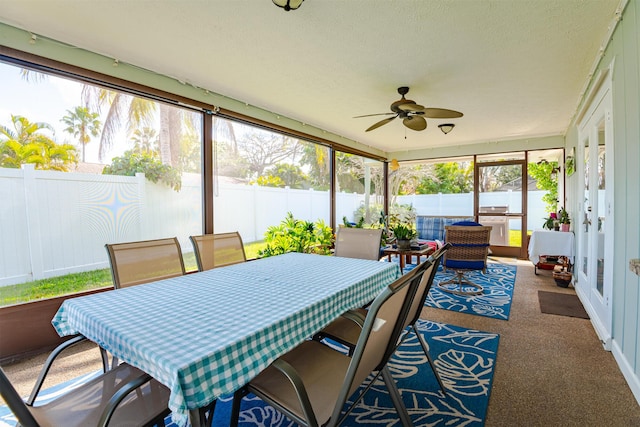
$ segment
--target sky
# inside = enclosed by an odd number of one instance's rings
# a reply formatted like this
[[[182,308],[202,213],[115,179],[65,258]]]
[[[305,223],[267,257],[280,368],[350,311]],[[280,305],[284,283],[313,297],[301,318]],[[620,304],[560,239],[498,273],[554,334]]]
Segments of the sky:
[[[14,130],[10,115],[18,115],[26,117],[30,122],[46,122],[55,129],[55,135],[47,134],[58,143],[70,143],[77,146],[77,142],[73,136],[63,130],[65,126],[61,121],[62,117],[67,115],[67,110],[71,110],[82,104],[81,99],[82,84],[50,75],[44,81],[27,81],[20,74],[20,68],[15,66],[0,62],[0,125]],[[94,138],[86,145],[86,161],[90,163],[99,163],[98,156],[98,138]],[[109,157],[118,154],[111,152]],[[80,160],[81,149],[78,154]],[[109,163],[108,159],[103,163]],[[100,122],[104,123],[103,117]]]

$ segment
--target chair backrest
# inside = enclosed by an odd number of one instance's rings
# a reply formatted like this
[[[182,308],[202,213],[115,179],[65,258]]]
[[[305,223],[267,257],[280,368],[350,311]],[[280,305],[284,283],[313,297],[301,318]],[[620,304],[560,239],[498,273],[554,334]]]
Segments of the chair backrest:
[[[379,229],[352,228],[346,227],[339,227],[336,235],[335,250],[334,255],[342,257],[378,260],[380,256],[381,239],[383,230]]]
[[[466,270],[485,270],[489,251],[491,230],[492,226],[470,225],[454,225],[445,227],[445,242],[452,245],[446,252],[443,263],[446,268]]]
[[[23,427],[38,427],[39,425],[25,403],[19,395],[9,380],[4,371],[0,367],[0,394],[8,406],[11,411],[16,417],[19,423]]]
[[[440,248],[427,259],[426,263],[429,263],[426,268],[407,313],[406,319],[403,325],[403,329],[410,324],[415,324],[420,316],[421,310],[424,305],[429,292],[433,284],[434,279],[441,261],[446,252],[451,248],[451,243],[445,243],[445,245]]]
[[[108,253],[115,288],[122,288],[178,276],[186,274],[180,245],[176,237],[171,238],[104,245]]]
[[[385,288],[370,305],[357,343],[353,353],[347,373],[332,417],[334,421],[338,420],[345,402],[372,372],[378,371],[385,366],[389,358],[395,350],[401,333],[409,305],[426,270],[426,264],[421,264]]]
[[[246,261],[246,257],[241,236],[238,232],[231,232],[227,233],[211,234],[190,236],[197,262],[199,271],[207,270],[218,267],[244,262]]]

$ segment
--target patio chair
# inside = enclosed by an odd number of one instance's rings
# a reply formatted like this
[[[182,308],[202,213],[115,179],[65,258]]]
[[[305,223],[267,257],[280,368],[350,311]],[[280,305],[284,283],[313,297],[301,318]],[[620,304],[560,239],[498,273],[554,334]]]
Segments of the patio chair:
[[[45,378],[55,358],[65,349],[86,339],[81,336],[77,336],[63,343],[53,351],[45,363],[29,398],[24,402],[7,377],[4,371],[0,368],[0,394],[18,420],[19,425],[24,427],[55,426],[74,427],[97,426],[164,426],[164,419],[170,412],[168,408],[169,390],[147,374],[128,364],[122,364],[95,377],[46,403],[36,405],[35,401],[40,391]]]
[[[238,232],[231,232],[215,234],[197,235],[190,236],[197,262],[199,271],[207,270],[218,267],[244,262],[246,261],[246,257],[241,236]]]
[[[406,318],[402,325],[403,332],[398,343],[398,347],[412,332],[416,335],[442,391],[446,395],[446,389],[436,369],[429,351],[429,346],[425,339],[418,331],[416,325],[429,292],[431,288],[441,260],[451,245],[447,243],[430,256],[427,261],[416,268],[424,268],[424,273],[408,309]],[[362,320],[367,313],[367,309],[357,309],[349,312],[334,321],[320,332],[314,336],[314,340],[320,341],[329,338],[347,347],[349,356],[353,353],[361,328]]]
[[[469,280],[464,273],[471,271],[481,271],[486,274],[487,258],[489,253],[491,226],[483,226],[474,222],[464,222],[445,227],[445,242],[451,244],[451,248],[446,253],[443,260],[444,270],[451,269],[455,271],[455,276],[449,280],[439,282],[437,286],[442,291],[458,295],[480,295],[483,291],[483,287]]]
[[[383,229],[369,229],[359,228],[339,227],[336,234],[335,249],[334,255],[342,257],[366,259],[375,260],[379,260],[380,256],[381,241]]]
[[[104,245],[108,252],[112,275],[115,289],[122,288],[178,276],[186,274],[180,245],[176,237],[162,239]]]
[[[403,425],[411,425],[411,421],[396,385],[386,364],[396,346],[406,312],[406,301],[412,298],[425,270],[417,268],[388,286],[378,295],[367,311],[355,349],[351,357],[314,340],[308,340],[279,358],[235,394],[232,409],[231,426],[237,426],[242,396],[251,392],[284,414],[299,425],[308,426],[338,426],[381,375],[389,392],[391,399]],[[363,383],[367,384],[354,400],[349,409],[343,411],[345,403]],[[365,382],[369,374],[376,373],[369,381]]]

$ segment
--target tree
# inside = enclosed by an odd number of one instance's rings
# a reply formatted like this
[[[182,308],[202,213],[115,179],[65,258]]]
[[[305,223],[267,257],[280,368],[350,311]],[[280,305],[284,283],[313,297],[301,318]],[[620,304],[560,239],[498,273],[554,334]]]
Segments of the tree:
[[[308,179],[299,166],[285,163],[280,163],[266,170],[264,175],[260,176],[257,181],[259,185],[262,185],[276,187],[282,187],[287,186],[294,189],[302,189],[308,187]]]
[[[218,145],[218,156],[217,163],[222,164],[237,177],[256,179],[264,174],[266,169],[284,161],[293,163],[302,149],[297,139],[254,128],[250,128],[245,136],[237,141],[237,153],[231,147]]]
[[[302,155],[300,163],[303,165],[308,166],[309,170],[307,174],[311,187],[317,190],[328,190],[329,188],[330,177],[329,164],[329,152],[328,148],[322,145],[313,143],[301,142],[302,146]]]
[[[159,142],[157,133],[154,128],[147,127],[142,128],[134,130],[133,134],[131,138],[134,144],[134,151],[141,153],[146,152],[151,153],[155,153],[159,154]]]
[[[556,212],[558,200],[558,184],[557,177],[552,174],[552,170],[558,166],[557,162],[548,162],[544,163],[528,163],[528,173],[532,178],[536,179],[536,185],[538,189],[546,191],[546,194],[543,195],[542,200],[546,203],[548,212]]]
[[[53,132],[53,128],[47,123],[37,122],[32,123],[26,117],[11,115],[13,130],[4,126],[0,126],[0,134],[3,138],[0,142],[0,167],[13,168],[19,168],[23,164],[31,163],[35,165],[36,169],[47,170],[68,171],[71,165],[77,163],[76,148],[70,144],[58,144],[40,131],[47,130]]]
[[[112,160],[112,164],[107,166],[103,170],[103,174],[108,175],[135,176],[136,173],[144,173],[146,178],[150,181],[156,183],[159,181],[172,188],[176,191],[181,190],[181,176],[178,170],[169,165],[163,164],[156,154],[148,152],[139,153],[129,150],[124,153],[122,157],[116,157]]]
[[[447,194],[467,193],[473,191],[473,164],[470,162],[448,162],[434,164],[432,173],[422,178],[416,189],[416,194],[436,194],[440,193]]]
[[[87,107],[78,106],[73,110],[67,110],[68,114],[60,120],[67,126],[64,130],[77,138],[82,148],[82,162],[85,162],[85,150],[86,146],[90,141],[92,137],[97,137],[99,134],[101,126],[101,122],[98,120],[99,114],[94,112],[90,112]]]
[[[108,109],[105,120],[103,130],[100,136],[99,150],[99,158],[101,162],[112,147],[116,134],[126,119],[127,133],[131,135],[138,128],[152,125],[155,118],[156,109],[159,104],[161,126],[159,140],[160,155],[164,162],[174,167],[180,167],[182,146],[180,138],[182,130],[182,121],[191,116],[185,110],[165,104],[159,103],[143,98],[131,96],[125,93],[110,90],[90,85],[84,85],[82,91],[83,104],[91,107],[99,113],[105,105]],[[24,68],[21,73],[25,80],[38,82],[46,80],[49,75],[32,71]]]

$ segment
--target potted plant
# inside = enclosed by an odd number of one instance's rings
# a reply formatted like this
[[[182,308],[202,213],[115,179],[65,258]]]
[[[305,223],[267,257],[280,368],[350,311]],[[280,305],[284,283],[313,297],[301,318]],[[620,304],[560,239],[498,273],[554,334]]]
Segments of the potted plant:
[[[559,223],[557,214],[555,212],[551,212],[548,218],[545,218],[545,222],[543,224],[543,228],[545,229],[558,231],[559,229]]]
[[[391,227],[391,230],[396,239],[398,248],[401,249],[410,249],[411,245],[411,240],[416,236],[416,232],[412,226],[407,224],[399,223]]]
[[[568,212],[563,208],[561,208],[559,212],[558,219],[560,226],[561,231],[566,232],[570,231],[569,230],[571,221]]]

